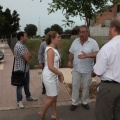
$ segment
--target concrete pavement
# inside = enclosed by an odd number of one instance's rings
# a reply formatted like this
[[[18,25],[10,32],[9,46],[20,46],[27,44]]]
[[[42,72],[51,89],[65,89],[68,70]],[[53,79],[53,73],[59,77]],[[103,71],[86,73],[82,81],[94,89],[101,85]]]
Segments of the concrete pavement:
[[[41,92],[42,92],[41,71],[40,69],[30,70],[30,89],[32,96],[34,96],[38,98],[38,101],[30,102],[26,101],[24,93],[23,94],[23,102],[25,106],[25,109],[20,110],[17,105],[16,98],[16,87],[11,85],[11,78],[10,80],[12,70],[13,58],[13,54],[9,47],[7,43],[3,43],[5,44],[0,44],[0,49],[2,49],[5,55],[5,57],[3,61],[0,61],[0,120],[38,120],[40,119],[38,114],[37,114],[41,107],[44,101],[45,101],[46,95],[42,95]],[[87,116],[89,119],[90,120],[94,120],[94,110],[95,102],[91,103],[92,101],[96,101],[94,100],[89,100],[91,109],[87,111],[85,110],[80,106],[76,111],[72,112],[69,109],[70,104],[71,106],[71,99],[70,90],[68,86],[66,85],[71,83],[71,69],[67,68],[65,68],[60,69],[63,73],[65,77],[65,83],[63,84],[60,83],[59,85],[60,93],[58,97],[57,105],[58,107],[58,113],[62,120],[87,120]],[[50,111],[47,113],[46,120],[49,120],[50,118]]]

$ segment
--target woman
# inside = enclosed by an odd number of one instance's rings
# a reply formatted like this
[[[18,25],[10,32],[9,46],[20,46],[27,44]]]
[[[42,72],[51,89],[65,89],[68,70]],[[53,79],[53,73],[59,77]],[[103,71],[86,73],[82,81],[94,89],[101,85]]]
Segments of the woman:
[[[55,48],[59,45],[60,36],[59,35],[56,31],[51,31],[49,32],[48,33],[46,37],[46,41],[47,45],[45,52],[45,67],[44,67],[42,75],[43,75],[43,80],[44,86],[45,84],[47,98],[44,104],[43,105],[42,109],[40,113],[40,116],[41,120],[44,120],[45,118],[45,114],[49,107],[51,107],[51,113],[52,111],[51,120],[59,120],[59,118],[57,116],[56,109],[56,105],[58,93],[58,79],[61,82],[63,82],[64,78],[63,74],[58,70],[59,66],[59,64],[60,56],[58,52]]]

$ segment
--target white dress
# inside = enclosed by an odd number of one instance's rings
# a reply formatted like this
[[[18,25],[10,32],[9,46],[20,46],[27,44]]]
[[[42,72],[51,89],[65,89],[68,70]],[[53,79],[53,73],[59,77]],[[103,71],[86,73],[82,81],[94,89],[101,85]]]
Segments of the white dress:
[[[52,48],[54,51],[54,57],[55,55],[54,60],[54,67],[58,69],[59,68],[59,64],[60,56],[58,52],[55,48],[50,47],[46,47],[45,54],[44,52],[45,60],[45,66],[42,73],[43,80],[44,86],[45,84],[46,92],[47,96],[57,96],[58,94],[58,75],[57,75],[50,70],[49,71],[47,60],[47,53],[48,49]]]

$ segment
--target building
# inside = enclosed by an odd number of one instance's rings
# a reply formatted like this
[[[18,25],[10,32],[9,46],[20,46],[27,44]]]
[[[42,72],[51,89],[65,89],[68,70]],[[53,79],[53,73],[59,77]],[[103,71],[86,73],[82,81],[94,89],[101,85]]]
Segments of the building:
[[[91,20],[90,22],[90,26],[96,26],[101,24],[102,27],[109,27],[111,19],[116,16],[120,16],[120,3],[113,5],[109,7],[108,8],[105,12],[99,13],[96,15],[96,19],[95,20]]]

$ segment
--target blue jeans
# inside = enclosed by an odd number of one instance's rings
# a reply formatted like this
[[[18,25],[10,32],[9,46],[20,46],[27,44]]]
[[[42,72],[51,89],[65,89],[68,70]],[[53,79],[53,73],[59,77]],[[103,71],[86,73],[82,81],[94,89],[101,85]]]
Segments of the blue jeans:
[[[28,98],[32,95],[31,94],[29,90],[29,86],[30,80],[29,70],[26,74],[26,79],[24,85],[24,86],[17,86],[16,91],[17,97],[17,101],[19,101],[17,102],[22,101],[22,88],[24,87],[24,91],[27,99]]]

